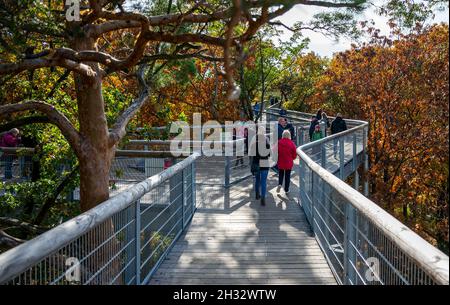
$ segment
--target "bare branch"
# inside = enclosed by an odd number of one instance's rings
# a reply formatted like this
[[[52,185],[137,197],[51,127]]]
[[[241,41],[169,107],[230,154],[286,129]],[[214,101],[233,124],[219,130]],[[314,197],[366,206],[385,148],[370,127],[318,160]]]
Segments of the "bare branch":
[[[8,105],[0,106],[0,119],[9,118],[11,114],[21,113],[28,111],[37,111],[46,115],[50,121],[58,127],[71,146],[74,150],[77,155],[80,155],[81,149],[81,138],[79,133],[65,115],[60,112],[53,106],[47,103],[40,101],[28,101],[18,104],[12,104]]]
[[[0,133],[6,131],[10,130],[13,128],[17,128],[28,125],[32,124],[41,123],[50,123],[50,120],[45,116],[30,116],[26,117],[20,118],[19,119],[12,121],[9,122],[5,124],[0,125]]]
[[[109,135],[109,142],[110,146],[116,145],[126,134],[126,127],[129,122],[145,103],[148,99],[149,93],[149,89],[144,79],[144,75],[146,66],[141,64],[137,72],[137,76],[141,89],[139,95],[131,104],[120,116],[117,120],[112,129]]]

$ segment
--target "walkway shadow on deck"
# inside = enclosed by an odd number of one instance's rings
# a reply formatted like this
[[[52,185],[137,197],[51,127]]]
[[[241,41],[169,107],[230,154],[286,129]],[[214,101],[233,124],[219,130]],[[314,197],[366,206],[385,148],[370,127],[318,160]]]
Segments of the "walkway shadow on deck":
[[[261,206],[259,202],[253,199],[252,180],[248,179],[228,190],[222,189],[223,194],[209,186],[201,191],[197,187],[198,209],[190,225],[175,245],[151,281],[151,284],[319,284],[336,284],[334,278],[316,241],[312,236],[310,227],[301,208],[298,204],[295,196],[287,198],[283,192],[276,194],[276,177],[272,172],[269,177],[269,191],[265,206]],[[298,190],[297,185],[293,184],[291,193],[296,194]],[[219,204],[222,197],[222,205]]]

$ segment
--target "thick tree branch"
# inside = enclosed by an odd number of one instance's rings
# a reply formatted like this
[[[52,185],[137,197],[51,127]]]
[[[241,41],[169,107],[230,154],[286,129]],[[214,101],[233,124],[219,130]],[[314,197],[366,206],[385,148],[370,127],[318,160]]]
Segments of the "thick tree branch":
[[[24,231],[35,234],[40,234],[48,230],[49,230],[49,228],[36,225],[25,222],[18,219],[6,217],[0,217],[0,227],[4,228],[6,226],[13,226],[19,228]]]
[[[6,131],[10,130],[13,128],[20,128],[20,127],[32,124],[41,123],[50,123],[49,117],[45,116],[29,116],[27,117],[23,117],[7,123],[0,125],[0,133]]]
[[[46,115],[50,121],[58,127],[71,146],[74,150],[77,155],[80,155],[81,144],[81,138],[79,133],[65,115],[60,112],[53,106],[44,102],[38,101],[29,101],[19,104],[15,104],[0,106],[0,119],[8,118],[13,114],[20,113],[28,111],[37,111],[41,113]]]
[[[95,76],[96,74],[91,67],[85,64],[76,62],[68,59],[51,57],[52,58],[43,58],[25,59],[21,62],[0,64],[0,75],[13,74],[17,74],[23,71],[28,70],[32,70],[40,68],[51,67],[55,67],[59,66],[86,76],[91,77]]]
[[[78,172],[79,168],[79,166],[75,166],[59,183],[54,191],[45,201],[41,209],[33,222],[33,225],[40,225],[47,215],[51,207],[54,206],[57,201],[57,199],[60,194],[66,187],[75,177]]]
[[[15,247],[25,242],[25,240],[22,240],[14,237],[8,234],[2,230],[0,230],[0,249],[5,250],[7,250]]]
[[[141,89],[139,95],[131,104],[120,116],[117,120],[112,129],[109,136],[109,142],[110,146],[116,145],[126,134],[126,127],[129,122],[133,117],[140,109],[148,99],[149,93],[149,89],[144,79],[144,75],[146,66],[142,65],[138,68],[137,76]]]

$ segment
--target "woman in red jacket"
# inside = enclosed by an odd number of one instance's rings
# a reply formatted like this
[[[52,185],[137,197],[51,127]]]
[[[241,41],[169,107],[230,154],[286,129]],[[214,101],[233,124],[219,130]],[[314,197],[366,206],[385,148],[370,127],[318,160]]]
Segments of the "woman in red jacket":
[[[282,134],[282,138],[278,142],[278,158],[279,180],[279,184],[276,192],[279,192],[283,184],[283,180],[285,183],[284,189],[286,194],[288,194],[289,190],[291,171],[293,167],[293,162],[297,156],[296,151],[296,147],[294,143],[291,139],[291,135],[289,130],[284,130]]]

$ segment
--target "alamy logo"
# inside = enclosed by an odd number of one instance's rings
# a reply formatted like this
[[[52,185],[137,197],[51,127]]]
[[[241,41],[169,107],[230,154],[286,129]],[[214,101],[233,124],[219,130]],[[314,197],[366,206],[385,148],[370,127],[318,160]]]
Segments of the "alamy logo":
[[[371,282],[372,281],[380,281],[379,274],[380,264],[378,259],[374,257],[369,257],[366,261],[367,265],[368,263],[368,268],[365,273],[365,277],[367,281]]]
[[[65,1],[66,9],[66,20],[70,22],[79,21],[81,20],[80,15],[80,0],[67,0]]]
[[[69,282],[80,282],[81,279],[80,264],[79,260],[75,257],[70,257],[66,259],[65,264],[68,268],[65,273],[65,279]]]

